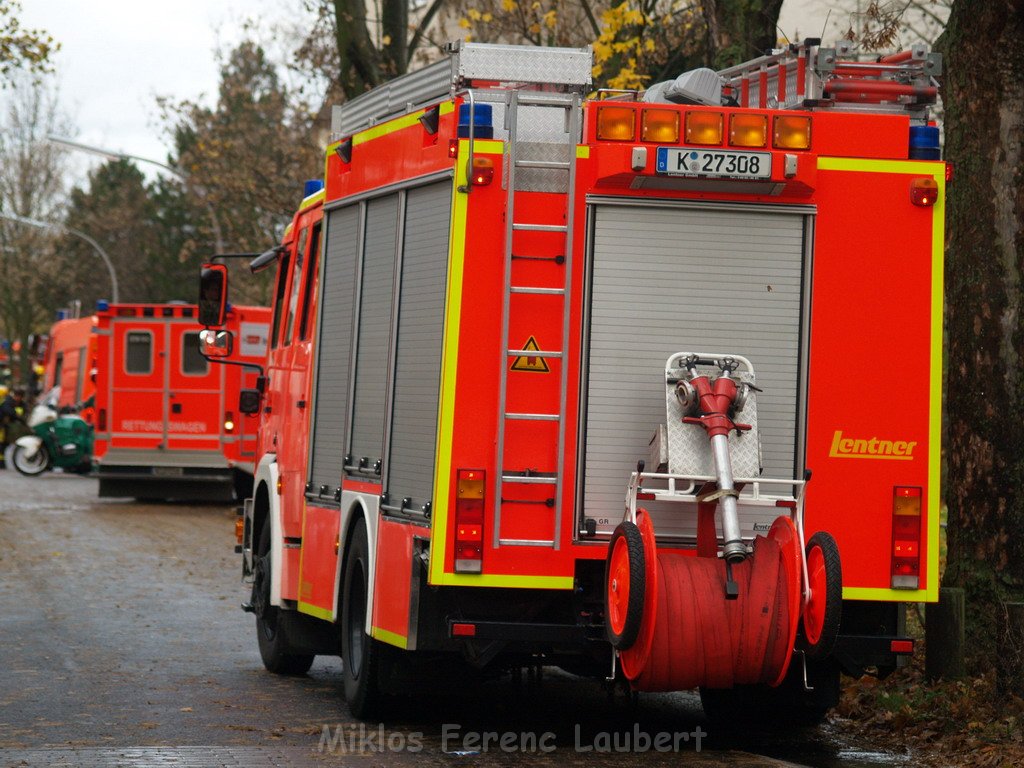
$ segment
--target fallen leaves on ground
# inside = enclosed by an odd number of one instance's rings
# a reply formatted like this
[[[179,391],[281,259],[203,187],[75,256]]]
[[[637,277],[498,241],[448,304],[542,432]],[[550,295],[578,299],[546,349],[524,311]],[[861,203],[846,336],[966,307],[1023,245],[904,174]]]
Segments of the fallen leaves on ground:
[[[967,766],[982,768],[1018,768],[1024,764],[1024,700],[1016,696],[1000,695],[996,688],[994,671],[961,681],[928,683],[923,674],[923,654],[918,654],[914,663],[896,672],[883,681],[868,676],[846,685],[835,717],[836,723],[882,748],[909,749],[913,754],[913,765],[922,767]]]

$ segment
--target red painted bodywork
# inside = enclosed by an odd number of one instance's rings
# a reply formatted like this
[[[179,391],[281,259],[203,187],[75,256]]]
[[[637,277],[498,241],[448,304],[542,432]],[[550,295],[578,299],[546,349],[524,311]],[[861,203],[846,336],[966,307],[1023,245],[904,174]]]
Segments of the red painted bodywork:
[[[42,391],[48,393],[55,385],[62,387],[57,404],[59,408],[71,407],[89,400],[95,393],[95,375],[97,338],[91,333],[96,319],[90,316],[83,318],[60,320],[51,327],[43,363],[44,371]],[[90,424],[94,423],[95,408],[90,406],[82,409],[79,413]]]

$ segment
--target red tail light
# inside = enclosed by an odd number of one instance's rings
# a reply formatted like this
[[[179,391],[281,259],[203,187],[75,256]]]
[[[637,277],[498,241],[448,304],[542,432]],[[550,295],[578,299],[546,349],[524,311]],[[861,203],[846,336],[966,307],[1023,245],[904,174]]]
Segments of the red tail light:
[[[918,589],[920,584],[921,544],[921,529],[922,489],[918,487],[895,487],[893,505],[892,548],[891,586],[895,589]]]
[[[454,540],[455,550],[455,571],[462,573],[482,573],[482,563],[484,522],[485,490],[486,473],[481,470],[459,469],[457,473]]]
[[[101,432],[105,432],[107,428],[107,413],[106,409],[99,409],[97,417],[97,431]]]

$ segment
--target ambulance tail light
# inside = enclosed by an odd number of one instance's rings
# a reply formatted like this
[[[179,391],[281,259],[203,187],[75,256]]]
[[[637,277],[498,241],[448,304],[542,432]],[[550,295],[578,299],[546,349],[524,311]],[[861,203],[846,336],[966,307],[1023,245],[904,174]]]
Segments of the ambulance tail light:
[[[634,141],[636,134],[636,111],[632,108],[620,106],[603,106],[597,108],[597,138],[602,140],[621,141]]]
[[[474,157],[472,169],[472,183],[479,186],[488,185],[492,182],[494,175],[494,163],[492,159],[484,157]]]
[[[457,469],[454,538],[455,560],[454,570],[459,573],[481,573],[484,535],[484,515],[486,474],[483,470],[469,469]]]
[[[938,194],[938,185],[934,179],[925,177],[912,180],[910,189],[911,201],[915,206],[926,207],[934,206],[937,200]]]
[[[692,111],[687,113],[685,124],[685,140],[686,144],[709,145],[722,145],[724,125],[724,117],[722,113],[715,112]]]
[[[768,129],[766,116],[753,114],[735,114],[730,117],[729,132],[729,142],[731,146],[741,147],[762,148],[767,146]]]
[[[789,149],[800,150],[809,148],[811,139],[811,118],[802,116],[777,116],[773,123],[773,146],[777,149]]]
[[[892,589],[919,589],[921,560],[922,489],[918,487],[906,487],[896,486],[894,490],[893,503],[892,536],[891,583]]]
[[[107,428],[107,411],[104,407],[98,410],[97,417],[97,431],[101,432],[105,432]]]
[[[680,132],[680,113],[674,110],[656,109],[647,109],[642,113],[641,126],[641,141],[669,144],[678,143]]]
[[[226,412],[224,417],[223,426],[225,433],[233,433],[235,429],[236,423],[235,425],[234,414],[231,412]]]

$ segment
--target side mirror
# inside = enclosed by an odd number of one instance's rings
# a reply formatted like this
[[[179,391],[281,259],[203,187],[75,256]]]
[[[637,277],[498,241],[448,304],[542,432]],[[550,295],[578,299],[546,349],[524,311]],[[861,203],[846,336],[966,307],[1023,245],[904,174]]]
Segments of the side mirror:
[[[230,356],[233,350],[233,334],[229,331],[221,331],[210,329],[205,329],[199,333],[200,351],[204,356],[212,358],[221,358]]]
[[[214,327],[223,325],[225,321],[227,302],[228,271],[226,265],[220,264],[204,264],[201,270],[198,318],[201,325],[209,327]]]
[[[238,408],[239,412],[248,415],[252,415],[258,413],[260,408],[261,392],[256,389],[241,389],[239,397],[239,404]]]

